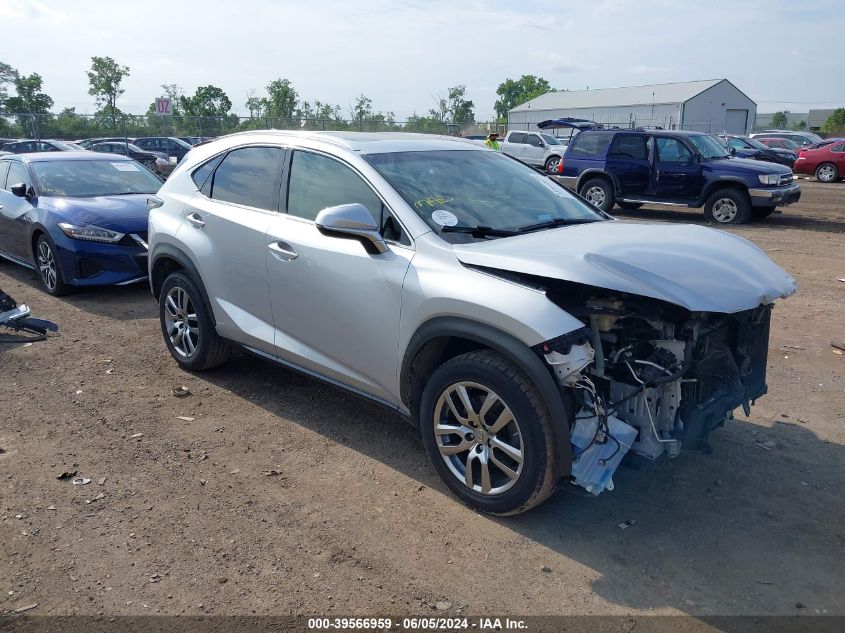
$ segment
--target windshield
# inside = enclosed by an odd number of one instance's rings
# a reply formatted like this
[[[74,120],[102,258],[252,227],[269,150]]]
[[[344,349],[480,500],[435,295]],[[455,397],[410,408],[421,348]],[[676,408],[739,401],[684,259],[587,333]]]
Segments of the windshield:
[[[744,138],[743,136],[742,140],[747,144],[752,146],[753,148],[763,150],[768,149],[768,146],[752,138]]]
[[[698,135],[691,135],[687,137],[704,159],[721,158],[727,157],[728,154],[724,146],[709,135],[700,134]]]
[[[59,197],[87,197],[132,194],[148,194],[155,193],[161,185],[161,181],[153,174],[133,161],[101,160],[53,160],[32,162],[31,165],[36,177],[40,195]]]
[[[371,154],[364,157],[391,185],[429,226],[450,242],[465,241],[479,236],[449,232],[449,227],[484,227],[496,230],[514,231],[544,223],[597,221],[603,219],[589,205],[576,198],[560,185],[529,167],[500,153],[466,150],[437,150]]]
[[[553,136],[549,134],[541,134],[541,135],[546,142],[550,145],[561,145],[560,141],[558,141],[558,139]]]
[[[191,149],[192,147],[190,144],[179,138],[171,138],[172,141],[186,149]]]
[[[801,134],[812,142],[817,143],[821,142],[825,139],[823,139],[819,136],[813,133],[809,133],[805,132]]]

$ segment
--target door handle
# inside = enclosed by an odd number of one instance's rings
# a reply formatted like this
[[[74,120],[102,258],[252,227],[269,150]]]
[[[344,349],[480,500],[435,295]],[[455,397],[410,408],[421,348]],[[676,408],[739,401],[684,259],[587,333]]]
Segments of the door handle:
[[[269,244],[268,247],[278,259],[285,261],[290,261],[295,259],[299,256],[294,249],[287,243],[280,241],[276,241]]]
[[[197,212],[192,212],[186,216],[186,220],[192,225],[197,228],[201,228],[205,226],[205,222],[203,221],[201,216]]]

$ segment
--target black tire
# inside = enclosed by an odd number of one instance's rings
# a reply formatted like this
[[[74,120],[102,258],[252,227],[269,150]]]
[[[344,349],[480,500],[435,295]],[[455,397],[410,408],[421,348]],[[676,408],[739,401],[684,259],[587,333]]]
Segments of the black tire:
[[[557,173],[556,168],[560,161],[561,161],[561,157],[552,155],[548,158],[545,163],[544,168],[546,173]]]
[[[752,207],[752,218],[756,220],[764,219],[768,217],[774,213],[777,207]]]
[[[158,298],[160,325],[165,343],[173,358],[185,369],[192,371],[202,371],[219,366],[226,362],[230,354],[230,349],[227,343],[217,334],[209,307],[207,306],[202,292],[194,280],[183,271],[177,271],[170,274],[164,281]],[[187,306],[186,311],[174,310],[168,300],[173,290],[173,297],[180,296],[178,291],[184,292],[190,302],[177,307],[182,308]],[[173,331],[176,344],[171,338],[170,327],[178,327],[174,323],[182,323],[182,338],[177,338],[178,331]],[[184,332],[185,326],[190,326],[194,321],[196,332]],[[186,318],[180,319],[173,317],[186,314],[195,314],[195,319]],[[180,300],[174,299],[176,304],[182,304]],[[184,341],[187,334],[189,341]],[[169,327],[168,321],[173,322]]]
[[[644,205],[641,203],[635,203],[631,202],[617,201],[616,205],[623,209],[630,210],[635,210],[640,208]]]
[[[815,169],[815,177],[818,182],[829,183],[836,182],[839,180],[840,176],[837,166],[832,163],[822,163]]]
[[[585,183],[579,190],[579,194],[594,206],[605,212],[609,212],[612,208],[614,204],[614,195],[613,188],[610,182],[603,178],[593,178]]]
[[[554,435],[549,415],[535,387],[521,371],[499,353],[488,350],[468,352],[449,360],[437,369],[425,385],[420,404],[420,426],[423,442],[435,468],[446,485],[463,501],[477,510],[498,515],[509,515],[521,513],[544,501],[553,492],[557,479],[557,467],[554,448]],[[483,389],[466,388],[471,404],[479,411],[485,389],[499,398],[498,403],[489,409],[479,423],[475,422],[473,432],[480,436],[435,433],[435,414],[439,424],[444,421],[455,425],[456,419],[447,406],[439,404],[447,390],[462,382],[473,384]],[[470,488],[465,477],[467,460],[475,453],[479,454],[469,463],[473,474],[472,482],[482,489],[484,480],[481,474],[482,459],[490,459],[489,473],[490,491],[501,488],[500,492],[485,493]],[[515,420],[497,433],[488,434],[488,430],[507,406]],[[523,461],[521,467],[498,448],[503,433],[505,443],[513,447],[517,443]],[[451,456],[442,456],[438,443],[438,436],[446,447],[468,444],[469,449]],[[511,468],[516,477],[509,477],[491,461],[495,459]],[[459,410],[467,417],[465,408],[458,403]],[[471,443],[486,441],[486,446]],[[461,426],[468,431],[470,426]]]
[[[705,219],[709,222],[726,225],[734,225],[747,223],[751,217],[751,205],[747,193],[739,189],[731,188],[717,190],[707,198],[704,208]]]
[[[42,288],[49,294],[53,296],[63,296],[72,292],[74,288],[65,282],[63,274],[54,243],[47,234],[40,234],[36,241],[34,249],[34,258]]]

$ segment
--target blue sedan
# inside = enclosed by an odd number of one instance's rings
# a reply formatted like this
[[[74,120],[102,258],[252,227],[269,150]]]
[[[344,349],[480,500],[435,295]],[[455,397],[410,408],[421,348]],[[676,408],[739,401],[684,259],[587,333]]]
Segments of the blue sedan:
[[[79,151],[57,153],[38,153],[0,156],[0,256],[38,271],[45,290],[52,295],[66,294],[76,286],[123,285],[145,280],[147,272],[148,197],[156,192],[163,181],[137,162],[126,157]]]

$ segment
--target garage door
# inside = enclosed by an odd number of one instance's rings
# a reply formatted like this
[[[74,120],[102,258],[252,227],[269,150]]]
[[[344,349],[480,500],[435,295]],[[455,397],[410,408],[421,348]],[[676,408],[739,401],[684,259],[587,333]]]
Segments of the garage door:
[[[748,109],[726,109],[725,130],[727,133],[738,134],[745,134],[747,130]]]

